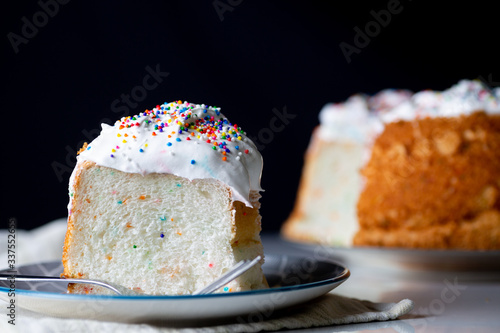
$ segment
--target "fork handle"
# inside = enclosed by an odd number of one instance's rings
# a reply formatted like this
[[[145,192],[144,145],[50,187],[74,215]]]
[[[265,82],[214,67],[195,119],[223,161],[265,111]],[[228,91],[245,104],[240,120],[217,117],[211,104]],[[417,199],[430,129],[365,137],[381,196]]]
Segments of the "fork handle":
[[[111,290],[120,295],[123,294],[119,290],[112,286],[106,283],[102,282],[98,280],[92,280],[71,278],[67,278],[46,276],[22,275],[11,274],[11,275],[4,274],[0,274],[0,281],[8,281],[31,282],[48,282],[71,283],[76,283],[91,284],[100,286]]]

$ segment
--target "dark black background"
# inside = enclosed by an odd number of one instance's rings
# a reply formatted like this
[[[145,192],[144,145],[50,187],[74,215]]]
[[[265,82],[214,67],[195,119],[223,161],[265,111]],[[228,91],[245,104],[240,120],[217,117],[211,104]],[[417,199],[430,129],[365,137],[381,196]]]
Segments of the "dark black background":
[[[342,41],[354,45],[355,27],[362,29],[374,19],[371,12],[386,9],[390,1],[337,3],[332,1],[219,1],[233,5],[219,17],[212,1],[91,1],[73,0],[59,7],[58,12],[39,28],[37,33],[15,52],[8,38],[9,32],[22,36],[23,16],[33,23],[33,15],[43,10],[36,1],[17,1],[3,5],[0,22],[2,29],[1,93],[2,179],[1,221],[4,228],[9,218],[16,217],[19,228],[30,229],[66,215],[68,171],[55,172],[54,163],[67,170],[73,166],[75,152],[84,140],[95,134],[103,120],[120,118],[124,114],[112,109],[111,103],[142,83],[148,66],[170,73],[156,89],[148,92],[146,98],[130,111],[134,114],[161,103],[180,99],[193,102],[221,106],[223,112],[232,122],[241,125],[249,135],[257,136],[263,128],[268,128],[275,108],[297,116],[262,149],[264,160],[262,212],[264,231],[277,231],[293,206],[305,150],[313,128],[318,124],[318,112],[325,103],[341,101],[356,92],[374,93],[385,88],[444,89],[464,78],[482,78],[494,85],[500,80],[498,52],[499,48],[497,11],[482,2],[449,2],[400,1],[401,12],[391,16],[391,21],[347,62],[339,46]]]

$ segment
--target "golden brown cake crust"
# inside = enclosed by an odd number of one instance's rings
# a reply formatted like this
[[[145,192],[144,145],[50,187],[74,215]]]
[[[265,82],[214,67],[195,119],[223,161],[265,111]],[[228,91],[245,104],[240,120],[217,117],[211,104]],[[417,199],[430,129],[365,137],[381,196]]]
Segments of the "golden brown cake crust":
[[[353,242],[358,245],[409,248],[442,249],[485,250],[500,249],[500,213],[496,210],[490,210],[482,213],[473,220],[464,220],[457,223],[453,221],[443,225],[432,226],[427,228],[410,230],[406,229],[385,229],[381,228],[365,229],[361,229],[356,235]]]
[[[477,112],[470,115],[451,118],[426,118],[411,122],[403,121],[388,124],[383,132],[375,141],[370,160],[361,172],[367,180],[357,206],[360,229],[354,240],[355,245],[399,246],[421,248],[500,249],[500,115],[488,115],[483,112]]]
[[[62,263],[63,263],[64,270],[61,276],[68,278],[83,278],[83,275],[79,275],[75,273],[71,273],[68,264],[68,251],[73,241],[73,233],[74,229],[73,214],[71,211],[68,217],[67,229],[63,249]],[[89,169],[95,166],[95,163],[90,161],[86,161],[78,165],[75,171],[75,177],[74,181],[77,188],[80,178],[79,176],[83,170]],[[71,200],[71,206],[75,208],[75,204],[78,200],[78,193],[74,193],[70,200]],[[71,288],[69,285],[69,291]]]

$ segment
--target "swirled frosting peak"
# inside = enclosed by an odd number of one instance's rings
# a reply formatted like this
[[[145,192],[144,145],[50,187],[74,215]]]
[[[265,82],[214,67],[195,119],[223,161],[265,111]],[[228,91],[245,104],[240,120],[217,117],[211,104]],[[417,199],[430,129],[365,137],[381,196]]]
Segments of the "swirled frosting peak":
[[[86,149],[78,155],[78,160],[90,160],[98,165],[113,168],[124,172],[145,174],[152,173],[167,173],[191,179],[202,179],[211,178],[219,180],[231,188],[234,199],[250,206],[249,191],[261,191],[260,182],[262,167],[262,157],[254,144],[237,124],[233,124],[220,112],[221,108],[179,101],[160,105],[133,116],[123,117],[112,126],[103,123],[100,135],[88,145]]]

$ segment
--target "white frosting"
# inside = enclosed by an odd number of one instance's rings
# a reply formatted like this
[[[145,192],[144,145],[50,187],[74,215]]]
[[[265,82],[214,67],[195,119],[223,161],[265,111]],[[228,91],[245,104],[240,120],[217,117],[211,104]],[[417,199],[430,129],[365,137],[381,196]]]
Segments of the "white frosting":
[[[500,88],[490,89],[479,80],[462,80],[449,89],[441,92],[437,91],[426,90],[413,94],[409,91],[388,89],[384,90],[373,96],[369,96],[358,94],[351,97],[343,103],[333,104],[328,104],[320,111],[320,136],[325,140],[352,140],[363,143],[369,143],[375,136],[383,131],[384,124],[401,120],[409,121],[420,118],[429,117],[452,117],[470,114],[476,111],[482,110],[488,113],[500,113]]]
[[[319,115],[321,125],[319,132],[320,137],[325,140],[333,140],[346,139],[361,143],[366,143],[373,133],[380,132],[383,127],[378,118],[379,113],[387,112],[396,106],[406,101],[411,97],[411,92],[404,90],[400,90],[386,89],[371,97],[362,94],[352,95],[345,103],[328,104],[322,109]]]
[[[249,191],[261,191],[260,180],[263,162],[261,155],[254,144],[237,125],[233,125],[224,117],[219,108],[179,101],[162,105],[134,116],[122,118],[112,126],[102,123],[102,130],[99,136],[88,145],[87,149],[77,157],[79,162],[83,160],[93,161],[98,165],[113,168],[124,172],[145,174],[152,173],[168,173],[187,178],[191,180],[211,178],[219,180],[231,188],[234,200],[240,201],[251,207]]]
[[[386,123],[402,120],[410,120],[427,117],[455,117],[461,115],[467,115],[480,110],[490,113],[500,113],[500,88],[491,90],[479,80],[462,80],[447,90],[441,92],[437,91],[425,90],[414,94],[412,98],[400,104],[388,112],[381,115],[381,120]]]

